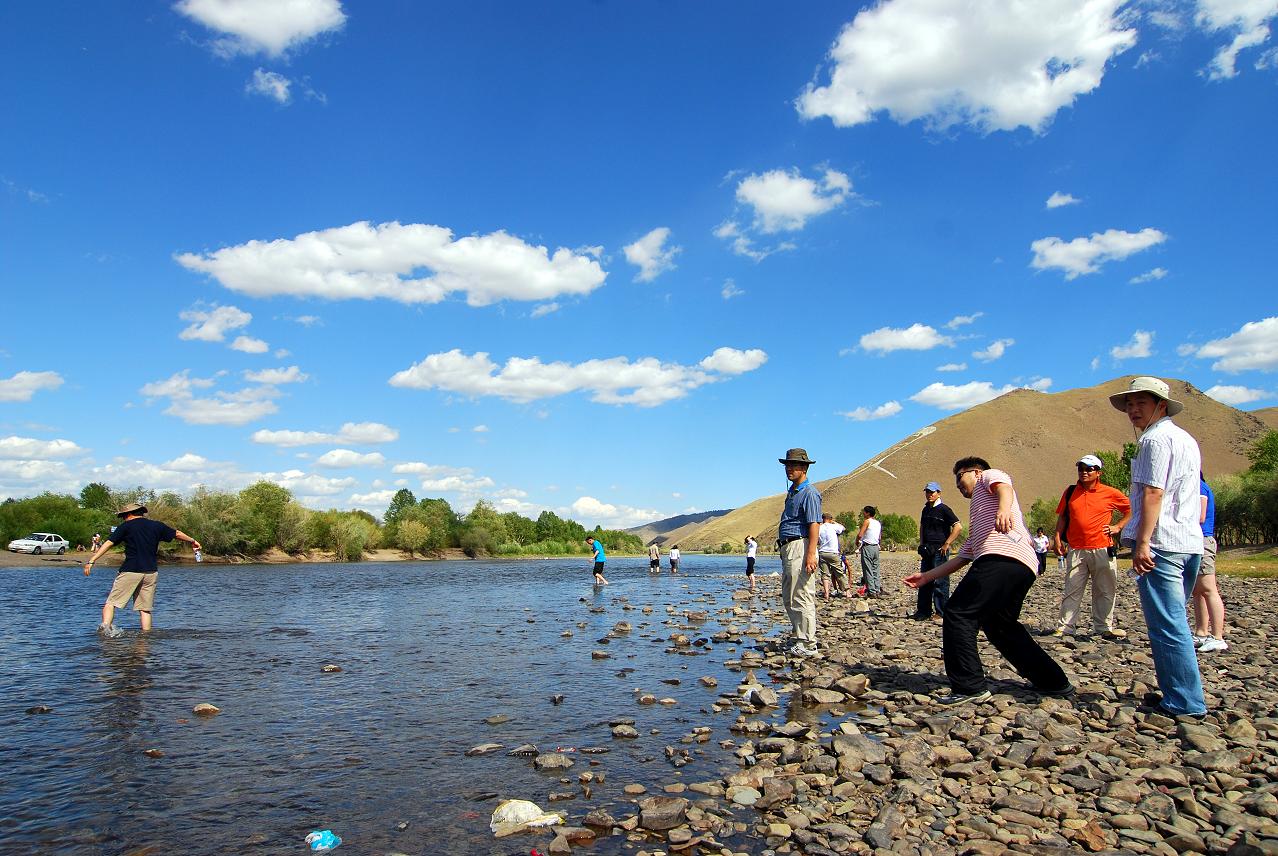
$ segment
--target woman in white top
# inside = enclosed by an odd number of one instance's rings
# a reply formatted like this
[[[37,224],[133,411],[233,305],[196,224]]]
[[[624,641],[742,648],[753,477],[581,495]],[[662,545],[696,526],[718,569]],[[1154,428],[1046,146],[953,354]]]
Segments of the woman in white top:
[[[879,555],[882,523],[877,518],[877,508],[868,505],[863,508],[863,519],[856,537],[856,542],[861,555],[862,579],[858,593],[874,598],[882,597],[882,588],[879,567]]]
[[[1043,528],[1039,527],[1036,534],[1031,540],[1035,552],[1038,560],[1038,574],[1041,575],[1046,571],[1046,565],[1049,540],[1045,533]]]
[[[668,556],[670,563],[671,573],[677,573],[680,559],[680,551],[677,544],[670,549]]]

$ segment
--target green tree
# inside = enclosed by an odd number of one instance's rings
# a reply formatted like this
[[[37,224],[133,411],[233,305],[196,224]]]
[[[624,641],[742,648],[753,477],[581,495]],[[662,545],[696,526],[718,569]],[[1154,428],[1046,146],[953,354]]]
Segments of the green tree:
[[[913,517],[892,513],[883,513],[878,516],[882,526],[881,537],[892,542],[899,547],[912,548],[917,545],[919,534],[918,526]]]
[[[411,558],[415,552],[426,552],[429,546],[431,535],[429,528],[422,522],[411,517],[398,520],[396,545],[407,552]]]
[[[229,556],[245,554],[245,545],[238,497],[232,494],[210,490],[199,486],[186,502],[183,511],[183,531],[200,541],[204,551],[211,555]]]
[[[1251,464],[1249,473],[1270,473],[1278,471],[1278,430],[1270,430],[1252,445],[1246,454]]]
[[[397,544],[397,528],[406,511],[417,508],[417,502],[412,492],[405,488],[400,488],[392,498],[383,518],[384,537],[387,539],[387,543]]]
[[[1037,529],[1041,527],[1050,539],[1055,531],[1057,516],[1055,511],[1057,503],[1045,498],[1039,498],[1034,501],[1027,519],[1026,524],[1031,534],[1035,533]]]
[[[522,547],[533,543],[537,540],[537,527],[534,521],[515,512],[508,512],[501,515],[506,528],[509,539]]]
[[[284,509],[280,519],[277,535],[277,545],[285,552],[291,555],[299,555],[305,553],[311,546],[308,522],[310,516],[313,512],[295,502],[290,502]]]
[[[1126,443],[1121,453],[1110,451],[1098,451],[1094,453],[1102,461],[1101,482],[1126,493],[1130,487],[1131,475],[1131,464],[1140,449],[1136,443]]]
[[[250,555],[259,555],[279,545],[279,531],[286,507],[292,500],[292,495],[288,490],[272,482],[262,480],[242,490],[238,497],[239,525],[244,540],[243,551]]]
[[[112,506],[112,495],[109,487],[102,483],[96,483],[87,484],[80,492],[80,504],[83,508],[97,510],[113,514],[118,509]]]

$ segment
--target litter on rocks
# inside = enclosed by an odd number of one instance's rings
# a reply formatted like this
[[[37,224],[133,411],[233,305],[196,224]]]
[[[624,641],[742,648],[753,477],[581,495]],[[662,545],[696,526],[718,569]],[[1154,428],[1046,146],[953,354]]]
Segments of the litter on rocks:
[[[328,851],[336,848],[342,843],[342,839],[331,831],[326,829],[313,831],[306,836],[305,841],[310,847],[311,851]]]
[[[532,828],[564,824],[564,819],[560,814],[543,812],[536,804],[525,800],[503,800],[494,811],[490,823],[490,828],[497,838],[503,837]]]

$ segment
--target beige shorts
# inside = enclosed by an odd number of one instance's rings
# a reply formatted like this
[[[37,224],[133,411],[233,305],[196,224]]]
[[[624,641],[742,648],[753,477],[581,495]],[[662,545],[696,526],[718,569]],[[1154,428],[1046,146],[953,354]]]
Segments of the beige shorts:
[[[1217,544],[1216,539],[1212,536],[1205,536],[1203,540],[1204,544],[1204,551],[1201,562],[1199,572],[1201,574],[1215,574],[1216,570],[1215,563],[1217,551]]]
[[[152,611],[158,573],[122,572],[117,575],[106,602],[117,608],[124,608],[132,597],[135,611]]]

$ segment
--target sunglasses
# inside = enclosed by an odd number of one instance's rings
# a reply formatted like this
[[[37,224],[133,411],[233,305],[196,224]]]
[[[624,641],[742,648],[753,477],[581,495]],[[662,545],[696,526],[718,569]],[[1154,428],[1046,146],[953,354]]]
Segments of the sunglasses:
[[[1092,472],[1099,471],[1103,468],[1097,466],[1091,465],[1078,464],[1077,466],[1078,471],[1083,472]]]

